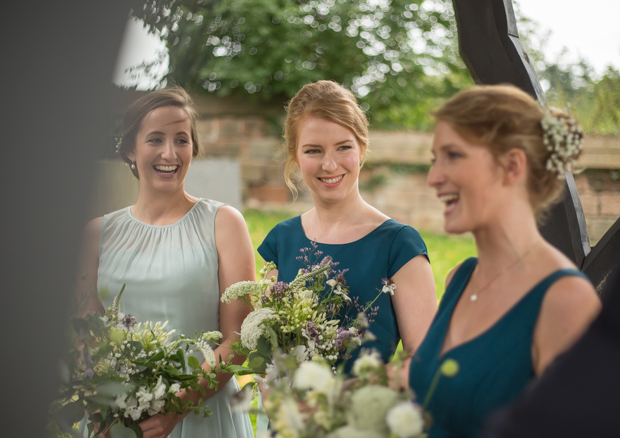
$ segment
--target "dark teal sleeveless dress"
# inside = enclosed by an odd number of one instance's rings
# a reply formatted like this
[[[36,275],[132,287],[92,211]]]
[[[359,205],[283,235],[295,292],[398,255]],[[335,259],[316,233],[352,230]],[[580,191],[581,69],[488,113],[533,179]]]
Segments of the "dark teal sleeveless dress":
[[[345,244],[330,244],[318,243],[318,250],[322,251],[322,257],[331,256],[334,262],[338,262],[337,270],[349,269],[344,276],[352,297],[359,297],[359,303],[363,305],[375,299],[382,288],[382,279],[393,277],[408,261],[421,254],[428,257],[426,246],[419,233],[411,227],[398,222],[390,218],[367,235],[356,241]],[[311,247],[311,242],[306,236],[302,227],[300,215],[280,223],[272,229],[257,250],[265,261],[274,262],[278,268],[278,280],[288,282],[294,279],[300,269],[307,266],[296,258],[301,255],[300,249]],[[375,320],[369,327],[369,331],[377,337],[376,341],[364,343],[363,347],[377,349],[385,363],[391,358],[400,340],[400,335],[390,294],[381,294],[373,306],[379,307]],[[357,350],[344,366],[346,372],[349,368],[359,352]],[[356,314],[350,314],[351,317],[355,318]]]
[[[441,377],[427,409],[433,418],[428,438],[477,438],[484,422],[493,411],[515,400],[524,390],[535,375],[533,367],[531,351],[534,331],[540,308],[546,292],[555,281],[565,276],[574,275],[585,277],[581,272],[574,270],[559,270],[551,274],[536,285],[495,324],[476,338],[449,350],[439,357],[454,309],[477,263],[477,258],[468,258],[458,269],[445,292],[436,316],[425,338],[413,358],[410,369],[410,385],[420,403],[424,400],[439,366],[447,359],[453,359],[458,362],[460,370],[455,377]]]

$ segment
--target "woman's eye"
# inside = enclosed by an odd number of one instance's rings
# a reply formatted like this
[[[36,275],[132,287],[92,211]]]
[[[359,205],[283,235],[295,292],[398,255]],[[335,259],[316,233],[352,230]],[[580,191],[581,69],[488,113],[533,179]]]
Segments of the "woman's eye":
[[[306,149],[304,152],[304,154],[310,155],[314,155],[320,153],[320,150],[316,149]]]
[[[459,158],[461,155],[458,153],[450,151],[450,152],[447,153],[448,158],[452,160],[453,159]]]
[[[339,150],[344,151],[352,149],[352,146],[348,145],[343,145],[339,147]]]
[[[157,144],[161,143],[161,139],[157,138],[152,138],[147,140],[147,143],[153,144]]]
[[[189,144],[188,140],[183,138],[182,138],[178,140],[179,143],[184,144]]]

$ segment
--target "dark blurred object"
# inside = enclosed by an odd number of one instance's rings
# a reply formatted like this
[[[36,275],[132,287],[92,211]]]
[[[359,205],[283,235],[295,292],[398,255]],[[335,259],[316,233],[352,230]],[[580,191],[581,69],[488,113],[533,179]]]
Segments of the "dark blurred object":
[[[609,283],[610,292],[604,301],[602,312],[585,334],[570,350],[554,361],[540,379],[513,406],[494,415],[488,423],[482,438],[579,438],[588,437],[605,438],[620,438],[620,273],[616,273]]]
[[[106,140],[112,74],[131,4],[120,0],[96,2],[68,0],[60,2],[4,2],[0,16],[0,74],[2,115],[0,119],[3,169],[0,173],[0,246],[3,257],[0,266],[0,327],[2,352],[0,379],[2,391],[0,437],[44,438],[49,403],[56,394],[60,373],[60,360],[67,343],[69,308],[76,284],[76,263],[81,230],[86,222],[98,143]]]
[[[460,54],[476,84],[493,84],[510,83],[522,89],[539,100],[542,105],[546,105],[544,93],[532,65],[519,39],[515,16],[511,0],[453,0],[453,4],[457,23]],[[572,174],[567,174],[564,199],[551,209],[548,219],[540,228],[542,236],[569,257],[592,281],[600,296],[604,297],[610,293],[606,279],[611,277],[617,268],[614,262],[620,258],[620,219],[595,246],[591,249],[583,210]]]

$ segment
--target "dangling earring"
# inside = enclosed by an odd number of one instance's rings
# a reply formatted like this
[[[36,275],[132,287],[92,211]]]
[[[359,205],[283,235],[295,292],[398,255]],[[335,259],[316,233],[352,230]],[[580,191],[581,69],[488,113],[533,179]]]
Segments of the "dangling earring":
[[[136,169],[136,163],[137,162],[133,161],[130,166],[131,169]]]

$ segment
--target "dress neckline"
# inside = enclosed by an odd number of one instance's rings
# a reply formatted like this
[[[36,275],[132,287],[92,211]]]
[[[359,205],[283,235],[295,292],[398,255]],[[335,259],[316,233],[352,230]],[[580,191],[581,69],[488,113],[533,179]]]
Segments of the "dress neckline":
[[[391,218],[387,219],[368,233],[356,240],[350,242],[337,244],[319,242],[310,239],[306,234],[301,221],[301,215],[296,217],[298,226],[304,238],[310,242],[314,242],[321,245],[336,247],[339,246],[349,245],[361,242],[369,237],[385,226],[390,222],[395,222],[395,220]]]
[[[441,351],[443,348],[451,321],[455,308],[459,301],[470,280],[478,261],[476,257],[472,257],[474,260],[470,272],[466,274],[465,282],[463,287],[451,306],[449,319],[445,325],[441,339],[441,343],[439,348],[438,361],[440,361],[453,352],[465,346],[473,343],[485,337],[494,330],[511,314],[515,312],[517,308],[521,306],[530,295],[552,277],[562,272],[580,272],[570,269],[559,269],[552,272],[539,281],[511,307],[505,312],[492,324],[488,328],[472,338],[448,349],[442,353]]]
[[[194,204],[188,211],[185,215],[176,222],[166,225],[155,225],[146,223],[138,219],[133,216],[130,210],[132,206],[126,207],[126,211],[129,218],[133,221],[143,226],[152,228],[157,229],[163,229],[177,226],[184,222],[189,215],[195,210],[200,202],[204,200],[204,198],[198,198]]]

